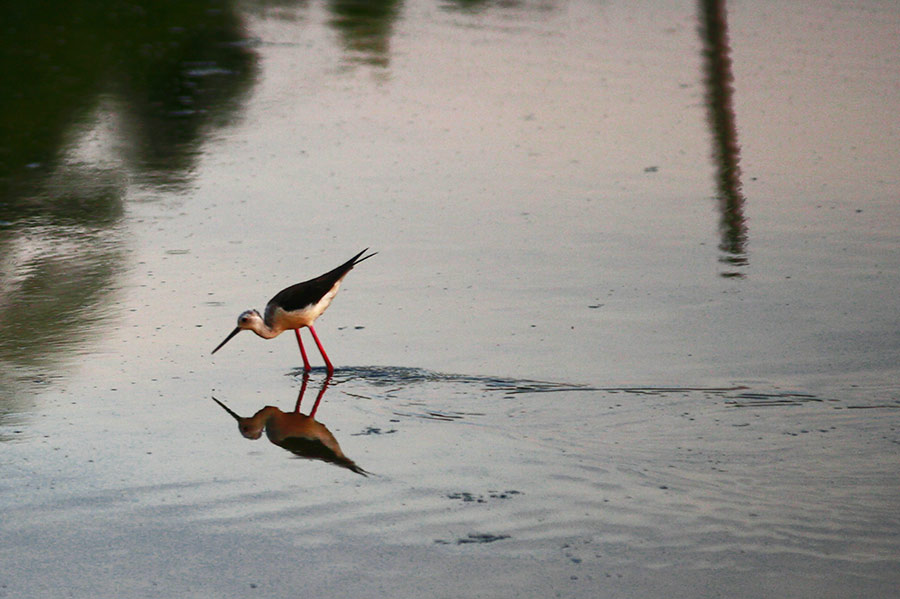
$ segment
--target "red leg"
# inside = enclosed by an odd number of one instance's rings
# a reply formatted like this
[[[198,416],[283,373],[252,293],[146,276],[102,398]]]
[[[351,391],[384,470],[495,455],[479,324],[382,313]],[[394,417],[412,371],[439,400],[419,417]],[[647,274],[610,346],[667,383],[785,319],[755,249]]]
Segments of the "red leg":
[[[294,409],[294,413],[299,413],[302,400],[304,396],[309,378],[309,374],[306,372],[303,373],[302,383]]]
[[[299,329],[294,329],[302,358],[304,365],[304,370],[308,372],[311,370],[310,364],[302,342]]]
[[[333,366],[330,361],[319,339],[313,326],[309,325],[308,327],[321,354],[325,362],[327,371],[329,375],[333,374],[334,370]]]
[[[328,386],[331,379],[331,374],[327,375],[317,396],[316,400],[312,409],[309,414],[309,418],[314,418],[315,414]]]

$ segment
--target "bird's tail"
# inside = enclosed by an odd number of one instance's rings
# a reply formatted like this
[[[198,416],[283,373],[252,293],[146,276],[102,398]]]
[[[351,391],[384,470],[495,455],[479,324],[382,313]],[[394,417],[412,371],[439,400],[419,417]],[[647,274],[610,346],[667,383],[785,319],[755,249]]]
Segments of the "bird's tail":
[[[364,250],[359,253],[350,260],[351,266],[354,266],[367,259],[372,257],[379,252],[373,252],[365,256],[360,258],[369,248],[365,248]]]

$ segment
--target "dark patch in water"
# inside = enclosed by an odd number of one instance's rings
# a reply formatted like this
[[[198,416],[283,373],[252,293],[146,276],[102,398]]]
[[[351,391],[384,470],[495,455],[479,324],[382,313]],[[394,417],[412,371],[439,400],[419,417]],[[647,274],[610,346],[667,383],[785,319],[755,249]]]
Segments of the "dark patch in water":
[[[435,384],[447,384],[471,386],[487,393],[499,392],[509,399],[521,394],[558,393],[589,393],[624,394],[632,396],[661,397],[672,395],[686,396],[699,393],[721,400],[729,407],[751,408],[805,405],[815,403],[842,403],[839,399],[825,398],[809,393],[790,391],[754,391],[749,387],[742,385],[715,387],[687,386],[680,387],[668,386],[601,387],[571,383],[457,374],[447,374],[418,368],[369,366],[339,368],[334,375],[332,385],[337,386],[353,382],[363,382],[374,388],[378,388],[381,395],[390,396],[420,385]],[[440,411],[426,408],[422,402],[423,411],[415,414],[395,413],[399,416],[413,416],[425,419],[450,422],[484,414],[470,412]],[[900,401],[890,401],[872,405],[843,406],[847,409],[900,408]],[[289,375],[298,378],[304,375],[302,368],[290,371]],[[374,397],[345,392],[351,396],[369,400]],[[313,368],[314,372],[325,371],[321,368]],[[835,410],[843,407],[834,406]]]
[[[397,429],[382,430],[381,428],[369,426],[361,432],[352,434],[351,436],[363,436],[374,435],[389,434],[396,433]]]
[[[485,503],[489,499],[507,499],[513,496],[522,494],[522,492],[515,490],[509,490],[505,491],[489,491],[487,496],[480,494],[474,494],[466,491],[450,493],[446,497],[450,499],[459,500],[465,503]]]
[[[488,533],[470,533],[465,537],[456,539],[455,542],[441,539],[434,540],[436,544],[452,544],[454,543],[458,545],[469,544],[481,544],[490,543],[501,540],[510,538],[510,535],[496,535]]]
[[[823,399],[807,393],[789,392],[761,393],[763,392],[743,392],[730,397],[726,400],[726,404],[736,407],[762,407],[785,406],[797,406],[809,403],[819,403],[827,401],[835,401]]]
[[[592,392],[625,393],[639,395],[656,395],[698,392],[724,395],[732,392],[746,390],[745,386],[718,387],[597,387],[580,384],[510,378],[441,373],[419,368],[371,366],[367,367],[349,367],[339,368],[335,371],[332,385],[336,386],[360,379],[375,387],[388,387],[386,393],[396,392],[413,385],[432,383],[448,383],[476,385],[487,391],[499,391],[509,394],[567,392]],[[305,374],[301,367],[288,373],[294,377],[301,377]],[[442,418],[452,418],[453,416],[445,414],[434,414]],[[324,368],[314,368],[313,372],[324,371]]]

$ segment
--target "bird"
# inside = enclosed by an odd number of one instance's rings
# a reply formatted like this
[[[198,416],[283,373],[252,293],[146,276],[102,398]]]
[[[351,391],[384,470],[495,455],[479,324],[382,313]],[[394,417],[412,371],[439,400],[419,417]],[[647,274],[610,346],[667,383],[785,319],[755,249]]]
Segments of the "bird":
[[[370,474],[345,455],[331,432],[321,423],[313,418],[315,411],[327,385],[327,379],[313,409],[309,416],[299,412],[299,405],[303,395],[301,390],[295,410],[287,413],[274,406],[266,406],[257,411],[252,417],[241,417],[215,397],[211,398],[238,422],[239,430],[243,437],[253,440],[260,439],[264,430],[269,441],[301,458],[321,460],[347,469],[366,477]]]
[[[265,339],[272,339],[287,330],[294,330],[304,364],[304,371],[309,372],[311,368],[300,334],[300,329],[304,327],[309,329],[325,363],[327,372],[330,376],[334,372],[334,368],[325,351],[312,323],[329,307],[337,292],[343,279],[355,265],[377,254],[377,251],[363,256],[368,247],[343,264],[324,274],[309,280],[289,286],[276,294],[267,304],[263,316],[255,309],[246,310],[239,315],[236,328],[211,352],[214,354],[237,334],[243,330],[250,330]]]

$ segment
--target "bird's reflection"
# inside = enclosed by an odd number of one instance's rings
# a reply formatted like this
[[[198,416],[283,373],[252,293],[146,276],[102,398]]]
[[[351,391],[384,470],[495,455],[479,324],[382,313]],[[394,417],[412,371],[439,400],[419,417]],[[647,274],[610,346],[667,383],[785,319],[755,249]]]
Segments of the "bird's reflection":
[[[271,442],[301,458],[321,460],[347,469],[364,476],[369,474],[344,454],[333,434],[320,422],[314,419],[316,412],[331,380],[331,376],[325,377],[314,404],[308,415],[301,414],[300,408],[308,383],[309,375],[304,375],[301,388],[293,412],[284,412],[275,406],[265,406],[249,417],[241,417],[216,398],[212,399],[237,420],[241,436],[253,440],[259,439],[264,431]]]

